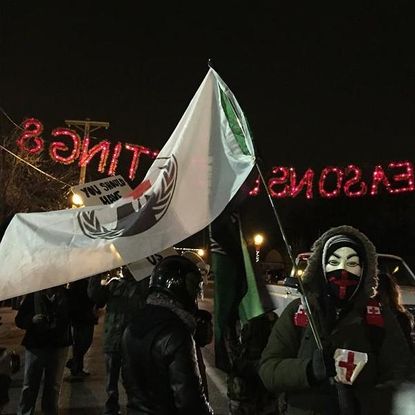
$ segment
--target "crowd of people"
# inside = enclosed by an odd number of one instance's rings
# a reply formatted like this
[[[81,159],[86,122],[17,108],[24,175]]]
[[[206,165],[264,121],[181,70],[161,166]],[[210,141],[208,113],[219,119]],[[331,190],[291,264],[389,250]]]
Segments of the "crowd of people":
[[[127,410],[129,414],[143,413],[143,408],[150,413],[176,413],[176,406],[178,413],[213,413],[208,401],[207,377],[201,349],[213,340],[213,326],[211,313],[198,307],[206,267],[201,265],[201,256],[175,255],[166,258],[157,265],[150,277],[137,282],[126,266],[62,286],[53,287],[24,296],[15,317],[15,325],[24,331],[22,343],[24,347],[24,366],[23,383],[16,413],[20,415],[33,415],[39,398],[42,413],[50,415],[59,413],[59,399],[65,367],[70,368],[70,375],[66,379],[71,382],[87,380],[89,374],[84,367],[84,358],[92,343],[94,327],[97,323],[97,310],[105,309],[104,318],[103,350],[106,372],[105,386],[107,398],[103,405],[103,415],[121,414],[118,385],[121,379],[128,398]],[[11,375],[7,362],[7,369],[0,372],[1,406],[7,404]],[[141,343],[147,352],[146,356],[137,353]],[[149,365],[146,370],[147,380],[139,367]],[[136,379],[137,369],[142,374]],[[165,379],[164,385],[160,380]]]
[[[412,337],[414,325],[413,317],[401,304],[398,286],[392,276],[378,272],[375,246],[361,231],[349,226],[340,226],[328,230],[314,242],[307,267],[302,277],[302,297],[291,302],[282,312],[268,305],[261,314],[239,326],[227,369],[228,412],[232,415],[362,415],[397,414],[399,392],[415,381],[415,363]],[[103,404],[103,415],[120,414],[118,383],[120,379],[127,395],[127,411],[128,415],[151,414],[214,414],[209,398],[207,377],[201,349],[213,340],[212,314],[198,306],[203,272],[200,262],[182,255],[174,255],[163,259],[156,265],[150,277],[137,282],[126,266],[64,286],[55,287],[25,295],[15,317],[16,326],[24,330],[24,375],[17,415],[33,415],[42,383],[41,409],[44,414],[58,414],[60,390],[65,366],[71,369],[70,380],[86,381],[89,375],[84,366],[84,357],[92,343],[94,327],[97,323],[97,310],[105,308],[103,350],[105,358],[107,399]],[[2,369],[0,376],[1,402],[8,402],[3,393],[8,387],[12,373]]]

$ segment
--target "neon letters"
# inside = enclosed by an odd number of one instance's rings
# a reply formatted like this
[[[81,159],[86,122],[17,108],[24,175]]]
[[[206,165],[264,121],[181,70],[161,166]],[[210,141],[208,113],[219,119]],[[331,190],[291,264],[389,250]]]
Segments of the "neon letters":
[[[68,128],[56,128],[51,133],[53,137],[59,139],[59,141],[53,141],[49,147],[49,154],[52,160],[56,162],[68,165],[73,163],[78,159],[78,163],[80,167],[87,166],[95,156],[99,156],[98,171],[104,174],[111,151],[111,141],[103,140],[92,146],[90,144],[90,137],[84,137],[82,140],[75,131]],[[112,155],[107,174],[110,176],[116,174],[118,164],[118,160],[123,148],[132,153],[128,176],[130,180],[134,180],[139,164],[140,156],[143,154],[153,158],[157,157],[158,151],[154,151],[146,147],[134,144],[118,142],[113,148]],[[45,142],[41,135],[44,129],[42,123],[33,117],[24,121],[23,126],[24,130],[18,138],[16,142],[21,151],[25,151],[34,154],[42,152],[45,147]]]
[[[267,183],[270,194],[274,198],[294,198],[302,195],[311,200],[316,195],[328,199],[338,197],[342,195],[352,198],[362,197],[366,195],[375,196],[382,192],[393,194],[415,191],[413,164],[409,161],[402,161],[398,162],[389,162],[386,167],[378,164],[370,171],[365,171],[367,179],[363,179],[363,171],[359,166],[351,164],[343,168],[336,166],[325,166],[319,174],[309,167],[301,177],[293,167],[275,166],[272,171],[272,176]],[[260,192],[259,177],[255,183],[254,188],[250,191],[250,195],[255,196]]]
[[[381,193],[395,194],[415,191],[414,166],[410,161],[393,161],[384,166],[380,164],[364,169],[354,164],[350,164],[345,167],[335,166],[326,166],[319,172],[309,168],[302,173],[297,172],[294,167],[278,166],[274,167],[267,184],[271,196],[278,199],[304,197],[309,200],[318,197],[329,199],[344,196],[351,198],[357,198],[365,196],[375,196]],[[129,180],[134,180],[139,165],[140,157],[143,154],[152,158],[156,157],[159,152],[143,146],[135,144],[118,142],[113,146],[109,140],[103,140],[92,146],[88,136],[81,139],[73,129],[59,127],[53,130],[51,135],[59,141],[53,141],[48,148],[51,159],[58,163],[67,164],[73,163],[77,160],[80,167],[88,165],[94,157],[99,157],[98,171],[104,174],[108,164],[107,175],[112,176],[116,174],[119,158],[122,151],[128,151],[131,156],[128,174]],[[44,130],[43,124],[34,117],[23,121],[23,131],[16,141],[20,150],[33,154],[41,153],[45,147],[45,141],[41,136]],[[254,197],[260,193],[260,181],[258,176],[249,194]]]

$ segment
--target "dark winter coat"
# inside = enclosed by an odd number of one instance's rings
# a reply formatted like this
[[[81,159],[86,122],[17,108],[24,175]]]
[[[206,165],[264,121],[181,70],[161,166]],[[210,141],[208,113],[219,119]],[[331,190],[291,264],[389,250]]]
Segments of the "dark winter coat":
[[[323,345],[328,350],[333,351],[337,348],[352,350],[367,353],[368,361],[352,386],[346,386],[350,401],[360,409],[362,415],[373,414],[391,414],[391,403],[393,388],[414,374],[414,361],[397,319],[389,308],[382,308],[384,327],[376,327],[366,323],[366,312],[369,299],[374,296],[377,283],[377,262],[374,245],[361,233],[350,226],[342,226],[328,231],[313,244],[313,252],[303,277],[304,285]],[[294,324],[294,316],[300,306],[300,300],[294,300],[284,311],[274,326],[267,345],[262,355],[259,373],[267,389],[275,393],[284,392],[282,408],[286,414],[307,415],[327,413],[327,405],[336,393],[337,386],[330,385],[328,381],[317,384],[313,383],[309,375],[313,353],[317,346],[312,334],[309,323],[306,327],[300,327]],[[322,252],[325,242],[332,236],[339,234],[351,235],[360,240],[365,248],[365,262],[362,287],[352,301],[351,307],[336,319],[324,298],[326,284],[322,271]]]
[[[6,349],[0,346],[0,413],[3,406],[9,402],[9,389],[11,384],[11,380],[10,373],[11,375],[10,360],[9,355]]]
[[[89,283],[89,279],[85,278],[73,282],[69,284],[68,294],[70,309],[70,313],[71,323],[74,325],[81,324],[85,324],[92,325],[97,323],[95,312],[95,304],[88,295],[87,291]]]
[[[125,277],[119,280],[114,280],[107,285],[101,285],[102,275],[94,276],[90,278],[88,289],[88,296],[100,307],[106,306],[104,324],[104,330],[103,349],[105,353],[117,352],[121,352],[121,338],[125,328],[132,319],[135,314],[144,306],[147,292],[148,282],[145,280],[138,282],[130,275],[126,273]]]
[[[232,414],[276,414],[277,406],[277,398],[266,390],[258,374],[258,370],[261,354],[267,343],[269,335],[276,320],[277,316],[271,311],[258,316],[247,321],[242,328],[240,338],[240,343],[235,355],[230,373],[229,372],[227,381],[228,385],[227,393],[231,402]]]
[[[123,378],[128,398],[128,415],[150,414],[155,415],[173,415],[177,414],[198,415],[205,415],[212,414],[210,407],[203,393],[202,384],[198,368],[194,341],[190,330],[180,318],[173,311],[161,306],[147,304],[131,324],[125,330],[123,338]]]
[[[67,290],[60,286],[56,291],[54,299],[52,301],[47,298],[43,291],[26,295],[15,317],[15,323],[17,327],[26,330],[22,343],[27,349],[46,348],[50,347],[55,348],[66,347],[72,345],[72,339],[70,325],[69,307],[67,295]],[[42,314],[46,316],[45,324],[34,324],[33,317],[37,314]]]

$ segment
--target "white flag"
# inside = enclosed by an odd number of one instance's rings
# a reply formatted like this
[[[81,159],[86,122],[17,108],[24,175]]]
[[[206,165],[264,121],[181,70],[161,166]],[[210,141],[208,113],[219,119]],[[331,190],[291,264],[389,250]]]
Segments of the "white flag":
[[[254,151],[248,127],[242,111],[232,93],[213,69],[210,69],[171,136],[150,168],[142,183],[135,189],[130,197],[121,199],[110,205],[37,213],[24,213],[16,214],[7,229],[0,246],[0,300],[62,284],[112,269],[147,257],[174,245],[201,230],[219,215],[246,179],[255,163]]]

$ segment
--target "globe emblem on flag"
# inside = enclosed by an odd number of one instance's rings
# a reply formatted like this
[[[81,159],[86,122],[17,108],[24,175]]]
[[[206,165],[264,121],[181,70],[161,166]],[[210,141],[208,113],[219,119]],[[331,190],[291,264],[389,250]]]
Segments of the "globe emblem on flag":
[[[132,192],[133,201],[116,206],[116,216],[115,227],[106,225],[108,222],[99,217],[99,210],[95,209],[78,212],[77,219],[83,234],[92,239],[112,239],[136,235],[144,232],[153,227],[166,213],[173,197],[176,186],[178,173],[178,165],[177,160],[173,154],[169,157],[161,157],[156,159],[152,167],[152,171],[158,172],[154,181],[146,179]]]

